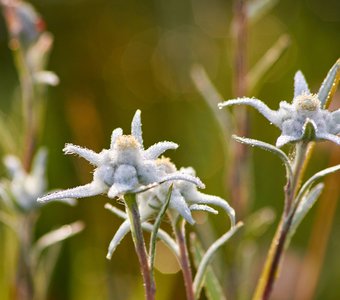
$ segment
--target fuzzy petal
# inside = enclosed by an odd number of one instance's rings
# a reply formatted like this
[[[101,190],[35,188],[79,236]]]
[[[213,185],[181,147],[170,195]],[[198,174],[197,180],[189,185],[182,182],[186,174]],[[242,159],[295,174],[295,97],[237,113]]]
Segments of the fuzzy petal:
[[[308,94],[310,94],[310,89],[309,91],[308,85],[302,72],[301,71],[297,71],[294,77],[294,98],[305,93]]]
[[[331,116],[333,120],[334,123],[335,121],[336,127],[335,134],[339,134],[340,132],[340,109],[337,110],[332,112],[331,115]]]
[[[109,245],[108,252],[106,258],[110,260],[111,259],[114,252],[117,247],[126,235],[130,230],[130,224],[129,220],[125,220],[121,225],[115,234],[111,241]]]
[[[335,135],[326,133],[321,133],[323,134],[317,134],[317,136],[316,136],[318,139],[327,140],[335,143],[339,145],[340,145],[340,137]]]
[[[159,183],[164,183],[162,182],[177,180],[181,180],[193,183],[194,184],[200,188],[205,188],[205,186],[203,182],[197,177],[192,176],[181,172],[174,172],[163,177]]]
[[[37,199],[38,202],[43,202],[41,203],[48,202],[54,200],[58,200],[68,198],[81,198],[93,196],[101,194],[107,191],[107,187],[103,184],[95,182],[91,182],[91,183],[73,188],[65,190],[54,192],[46,195]]]
[[[113,199],[114,198],[120,196],[125,193],[128,192],[133,192],[133,188],[132,190],[131,186],[118,184],[115,184],[111,186],[108,192],[108,197]]]
[[[123,134],[123,130],[120,128],[116,128],[116,129],[112,131],[111,138],[110,148],[111,150],[113,149],[117,138]]]
[[[298,139],[297,137],[285,135],[281,135],[277,140],[276,143],[276,147],[280,148],[286,144],[289,143],[297,141]]]
[[[223,199],[219,197],[202,193],[197,191],[195,194],[191,195],[190,200],[196,203],[197,204],[205,204],[214,205],[222,208],[228,215],[230,219],[233,226],[235,225],[235,212],[233,208]]]
[[[139,110],[137,110],[133,118],[131,125],[131,134],[134,136],[141,146],[143,148],[142,128],[141,119],[141,111]]]
[[[63,150],[65,154],[76,154],[83,158],[93,165],[98,167],[101,161],[101,157],[100,154],[97,153],[92,150],[75,145],[71,144],[66,144]]]
[[[194,204],[190,206],[190,210],[193,211],[203,211],[211,213],[217,215],[218,213],[218,211],[214,209],[209,206],[200,204]]]
[[[265,103],[260,100],[253,98],[249,98],[243,97],[245,98],[239,98],[226,101],[222,103],[219,103],[218,106],[220,109],[227,106],[238,105],[248,105],[253,107],[256,109],[273,124],[279,127],[281,124],[281,119],[280,115],[278,111],[271,110]]]
[[[144,156],[146,159],[150,159],[153,160],[157,158],[163,153],[167,150],[172,149],[176,149],[178,148],[178,144],[172,142],[166,141],[162,141],[164,142],[159,142],[151,146],[144,152]]]
[[[186,221],[192,225],[195,223],[195,222],[191,214],[191,212],[184,198],[178,193],[173,193],[171,197],[170,204],[171,208],[175,209]]]

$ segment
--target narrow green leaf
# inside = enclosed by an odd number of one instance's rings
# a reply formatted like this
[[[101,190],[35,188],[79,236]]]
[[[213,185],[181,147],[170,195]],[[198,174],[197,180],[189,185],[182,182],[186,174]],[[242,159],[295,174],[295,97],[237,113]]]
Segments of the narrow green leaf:
[[[244,232],[243,236],[246,240],[247,237],[252,237],[250,238],[255,239],[258,237],[263,235],[273,223],[275,219],[275,210],[269,207],[265,207],[256,211],[249,216],[244,222],[248,225],[244,228]]]
[[[316,131],[315,124],[312,120],[308,119],[307,120],[303,127],[303,135],[302,140],[305,141],[309,142],[310,141],[314,141],[316,138]]]
[[[76,222],[66,225],[63,226],[46,234],[39,238],[33,247],[32,251],[33,255],[36,259],[40,256],[41,252],[48,247],[49,247],[64,240],[69,238],[74,235],[79,233],[80,232],[84,229],[84,223],[80,221],[76,221]]]
[[[325,176],[338,171],[340,170],[340,164],[337,165],[332,167],[330,167],[325,169],[315,174],[306,181],[301,188],[295,200],[295,208],[297,209],[299,207],[301,200],[310,187],[318,180]]]
[[[156,242],[159,229],[162,221],[164,217],[170,202],[173,187],[172,183],[169,188],[166,200],[162,206],[157,216],[153,226],[153,230],[151,234],[150,240],[149,255],[149,260],[150,272],[153,273],[154,268],[154,264],[156,248]]]
[[[34,269],[34,279],[36,291],[35,289],[35,295],[36,299],[47,299],[47,295],[51,281],[52,276],[58,259],[62,248],[62,244],[57,244],[52,247],[48,248],[39,260],[36,265]]]
[[[263,77],[273,66],[279,59],[288,47],[290,43],[290,37],[286,34],[282,34],[279,38],[267,51],[252,68],[247,75],[247,81],[249,85],[249,90],[253,92],[255,88],[259,83]]]
[[[333,96],[336,90],[339,83],[340,77],[340,59],[337,60],[337,61],[332,67],[326,76],[318,92],[318,97],[321,103],[321,107],[326,108],[328,107]]]
[[[226,300],[224,293],[223,295],[223,290],[217,277],[211,266],[208,266],[206,272],[204,280],[202,284],[204,286],[206,295],[209,300]],[[198,268],[204,254],[203,248],[201,244],[193,232],[190,237],[191,245],[191,252],[193,257],[193,261],[196,268]],[[196,297],[197,299],[199,296],[199,292]]]
[[[15,143],[13,139],[16,136],[13,131],[11,122],[8,121],[4,114],[0,113],[0,142],[1,146],[5,152],[10,153],[16,153],[15,150],[17,150],[16,147]]]
[[[258,140],[240,137],[235,135],[231,136],[237,141],[251,146],[253,147],[257,147],[270,152],[278,156],[283,162],[286,168],[287,178],[289,181],[293,178],[292,174],[293,174],[291,166],[291,163],[288,157],[283,151],[276,147],[272,145]]]
[[[324,184],[320,183],[317,185],[309,192],[304,196],[298,205],[292,221],[292,224],[289,232],[289,236],[288,241],[290,241],[290,240],[296,231],[297,228],[300,224],[308,212],[313,206],[320,195],[324,187]]]
[[[159,228],[157,235],[157,237],[163,241],[176,256],[177,257],[179,257],[179,250],[177,245],[173,238],[171,238],[169,234],[163,230]],[[127,219],[127,217],[126,213],[106,202],[105,207],[107,209],[119,217],[125,220]],[[143,230],[144,230],[151,233],[153,230],[153,224],[147,222],[143,222],[142,225]]]
[[[196,88],[199,92],[208,105],[212,112],[219,125],[220,129],[224,136],[225,141],[229,140],[230,136],[231,128],[232,127],[230,114],[227,110],[223,115],[219,110],[217,105],[224,99],[214,86],[209,78],[207,73],[201,65],[194,65],[191,70],[191,78]]]
[[[238,222],[238,223],[218,239],[211,245],[202,258],[202,259],[197,269],[197,271],[193,284],[194,293],[196,297],[197,298],[198,298],[202,287],[204,278],[206,274],[207,268],[217,250],[222,246],[243,226],[243,222]]]

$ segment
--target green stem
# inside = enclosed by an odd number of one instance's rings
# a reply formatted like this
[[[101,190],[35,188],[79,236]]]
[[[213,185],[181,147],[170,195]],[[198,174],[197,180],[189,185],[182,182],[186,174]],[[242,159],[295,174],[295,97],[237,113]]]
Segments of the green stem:
[[[308,143],[302,142],[296,145],[295,155],[294,162],[292,168],[293,176],[291,182],[287,182],[285,189],[285,208],[284,213],[287,217],[291,212],[293,201],[295,199],[297,191],[300,185],[301,180],[304,172],[305,167],[309,160],[307,155],[312,147],[308,147]]]
[[[37,96],[35,92],[35,86],[34,86],[32,73],[28,65],[25,57],[25,53],[20,44],[18,42],[18,46],[13,50],[14,59],[16,67],[18,72],[20,84],[22,99],[23,106],[24,126],[24,143],[23,164],[26,171],[29,171],[34,151],[36,145],[37,133],[36,106],[34,101]]]
[[[193,287],[193,281],[190,263],[188,251],[185,234],[185,221],[181,217],[180,220],[176,220],[175,224],[174,225],[173,224],[175,233],[177,244],[178,242],[180,253],[180,263],[184,281],[186,292],[187,300],[195,300],[194,292]]]
[[[296,144],[296,150],[293,168],[293,177],[291,183],[289,181],[285,188],[285,207],[277,230],[270,247],[263,270],[254,294],[253,300],[268,300],[271,294],[275,282],[278,276],[278,270],[284,251],[286,242],[295,212],[293,203],[297,193],[304,170],[308,161],[308,153],[311,148],[304,142]]]
[[[30,214],[23,216],[20,222],[19,235],[19,254],[18,269],[16,277],[16,292],[15,299],[22,300],[32,300],[34,297],[34,285],[32,265],[30,259],[30,255],[32,243],[32,238],[33,230],[36,219],[36,215]]]
[[[125,198],[126,209],[127,213],[130,223],[132,236],[141,269],[142,276],[144,282],[145,296],[147,300],[155,300],[155,288],[154,281],[151,275],[150,268],[149,264],[143,236],[141,223],[140,216],[135,194],[126,194],[124,198]]]

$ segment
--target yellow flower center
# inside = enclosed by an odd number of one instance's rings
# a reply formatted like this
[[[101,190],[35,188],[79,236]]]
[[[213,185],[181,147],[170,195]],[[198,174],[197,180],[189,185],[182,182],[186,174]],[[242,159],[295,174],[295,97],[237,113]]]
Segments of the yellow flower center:
[[[171,162],[170,158],[169,158],[162,156],[162,157],[157,159],[156,162],[157,166],[159,166],[164,169],[165,172],[169,174],[175,172],[177,170],[175,165]]]
[[[140,147],[140,145],[134,136],[130,135],[123,135],[118,137],[115,143],[115,149],[118,150],[139,149]]]
[[[298,96],[295,100],[296,109],[306,111],[315,111],[320,108],[321,103],[316,94],[308,94],[304,93],[304,94]]]

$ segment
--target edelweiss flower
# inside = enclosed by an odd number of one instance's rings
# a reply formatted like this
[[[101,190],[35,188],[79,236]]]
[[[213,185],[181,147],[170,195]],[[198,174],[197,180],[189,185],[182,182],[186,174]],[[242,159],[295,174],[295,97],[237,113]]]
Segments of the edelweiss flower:
[[[138,109],[132,121],[131,128],[131,135],[123,135],[122,128],[117,128],[112,132],[110,149],[105,149],[98,153],[91,150],[70,144],[65,145],[64,152],[67,154],[76,154],[82,157],[96,167],[94,173],[92,182],[85,185],[53,193],[37,199],[41,202],[46,202],[52,200],[67,198],[82,198],[107,193],[109,198],[113,198],[124,195],[126,193],[137,193],[145,190],[163,182],[173,180],[186,180],[204,188],[203,183],[197,178],[189,175],[176,172],[166,175],[160,171],[155,159],[168,149],[175,149],[179,146],[172,142],[165,141],[157,143],[145,150],[143,144],[140,115],[142,114]]]
[[[192,225],[196,222],[191,215],[191,211],[206,211],[214,214],[218,214],[218,211],[208,205],[218,206],[223,209],[228,215],[231,221],[233,227],[235,224],[235,211],[225,200],[219,197],[202,193],[198,191],[196,185],[187,181],[180,180],[173,182],[173,186],[169,206],[167,211],[173,220],[180,214],[188,223]],[[170,183],[165,183],[142,193],[138,194],[137,198],[141,221],[144,222],[156,215],[167,199]],[[127,218],[121,225],[117,231],[110,244],[107,257],[109,260],[118,245],[124,237],[130,230],[130,223]],[[171,174],[176,172],[176,166],[167,158],[163,157],[157,160],[157,163],[164,174]],[[181,168],[180,171],[188,176],[195,176],[195,170],[190,167],[186,168]]]
[[[227,106],[245,104],[255,108],[273,124],[281,129],[282,133],[276,142],[276,147],[281,147],[285,144],[302,140],[328,140],[340,145],[340,138],[337,136],[340,132],[340,109],[331,112],[321,107],[321,103],[317,95],[310,93],[307,83],[302,73],[299,71],[295,74],[294,81],[294,97],[291,105],[285,101],[280,102],[280,108],[276,111],[269,109],[266,104],[259,100],[254,98],[240,98],[226,101],[219,104],[219,108]]]
[[[206,211],[215,214],[219,213],[217,211],[209,206],[207,205],[214,205],[223,208],[229,216],[233,226],[235,222],[235,213],[234,211],[225,200],[219,197],[205,194],[198,191],[196,186],[189,182],[180,180],[173,183],[173,187],[169,204],[168,212],[175,218],[180,214],[190,225],[195,223],[190,211],[198,211],[196,210]],[[166,200],[170,184],[168,183],[138,195],[138,200],[140,207],[141,217],[146,219],[158,212],[159,209]],[[171,173],[176,171],[176,166],[167,159],[163,158],[157,161],[158,163],[165,173]],[[179,171],[190,176],[195,176],[195,170],[191,167],[186,168],[181,168]]]

